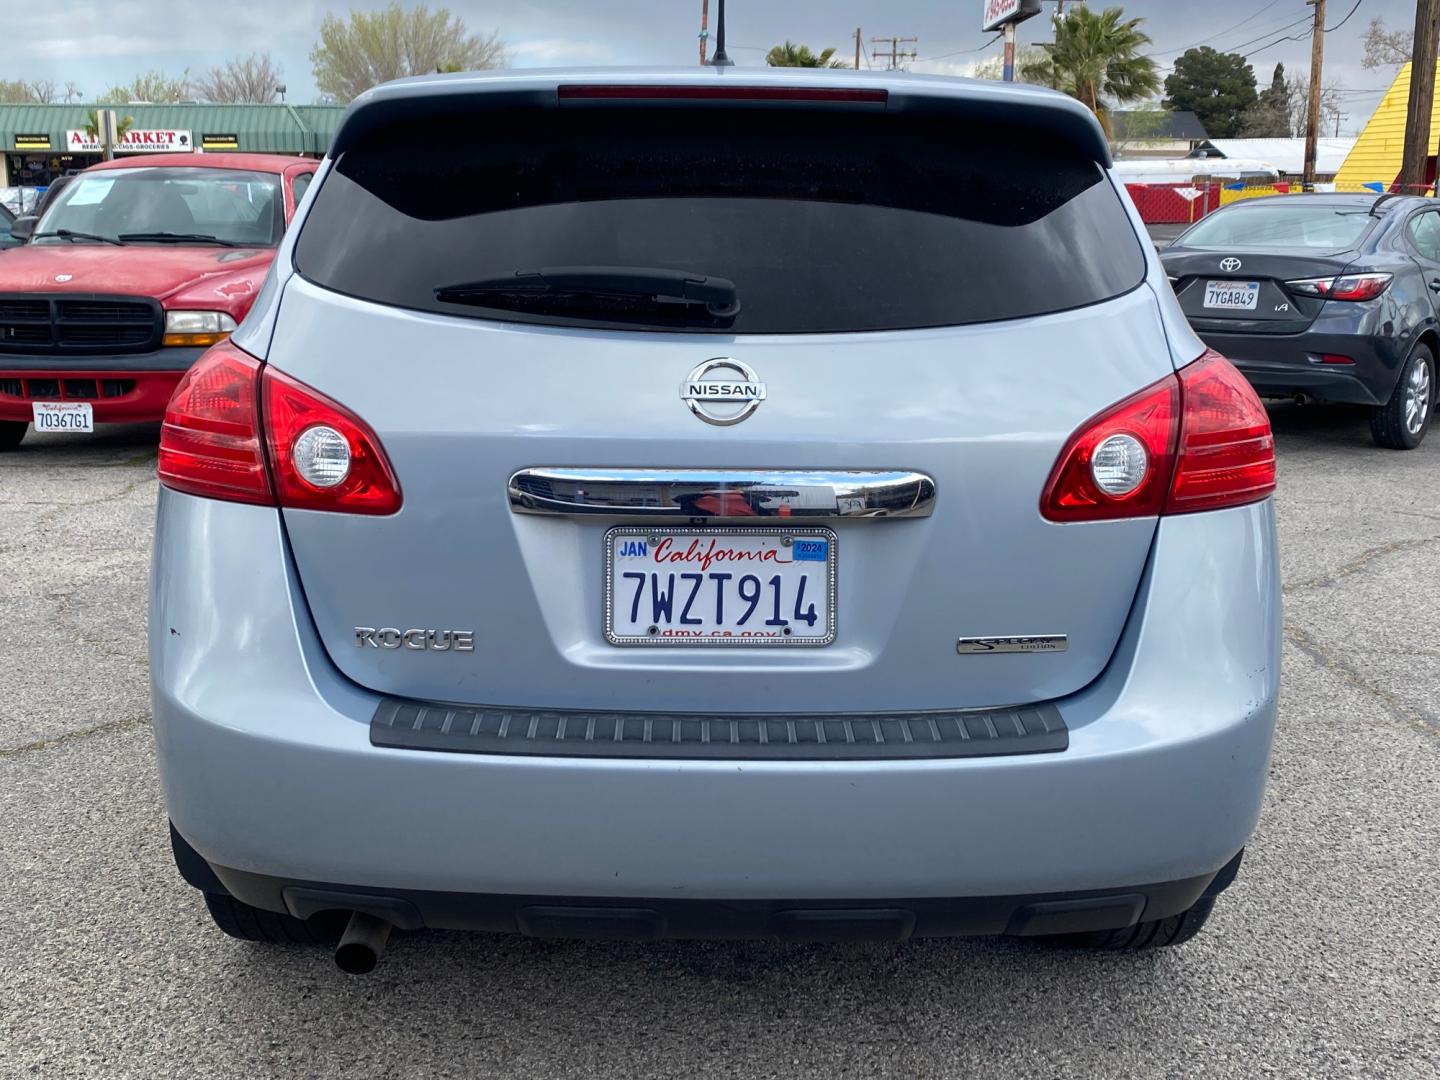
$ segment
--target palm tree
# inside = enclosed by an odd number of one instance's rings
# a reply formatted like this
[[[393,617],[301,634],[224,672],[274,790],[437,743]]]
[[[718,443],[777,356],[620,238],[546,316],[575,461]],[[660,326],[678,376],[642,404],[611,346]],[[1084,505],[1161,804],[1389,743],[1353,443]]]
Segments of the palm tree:
[[[840,60],[834,60],[835,48],[827,48],[817,55],[807,46],[795,44],[787,40],[783,44],[774,47],[767,53],[766,62],[768,66],[814,68],[843,68],[849,66]]]
[[[1159,91],[1160,82],[1154,61],[1138,52],[1152,41],[1140,28],[1143,18],[1125,19],[1122,7],[1112,7],[1096,14],[1082,4],[1068,10],[1064,19],[1055,23],[1056,40],[1044,58],[1023,66],[1024,79],[1063,91],[1087,105],[1095,114],[1108,135],[1110,131],[1108,116],[1109,102],[1125,103],[1151,97]]]
[[[85,131],[87,138],[93,142],[101,139],[101,123],[98,110],[90,110],[87,114],[87,119]],[[132,129],[134,121],[132,117],[126,116],[116,120],[116,128],[115,133],[117,144],[122,143],[126,135]],[[113,147],[105,147],[105,155],[108,161],[113,155]]]

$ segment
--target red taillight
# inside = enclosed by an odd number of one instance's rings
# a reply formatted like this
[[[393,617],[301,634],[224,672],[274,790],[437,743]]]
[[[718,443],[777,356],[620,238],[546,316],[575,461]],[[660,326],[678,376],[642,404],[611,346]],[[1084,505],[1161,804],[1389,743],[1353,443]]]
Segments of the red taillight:
[[[1180,393],[1178,378],[1172,374],[1094,417],[1070,437],[1053,470],[1041,501],[1042,514],[1051,521],[1068,522],[1156,515],[1162,511],[1170,474]],[[1108,493],[1097,480],[1093,466],[1096,450],[1115,436],[1135,438],[1149,458],[1144,476],[1137,487],[1124,494]]]
[[[1350,301],[1365,301],[1375,299],[1387,289],[1393,278],[1390,273],[1365,273],[1326,278],[1304,279],[1285,282],[1292,291],[1329,300]]]
[[[190,368],[177,387],[167,407],[161,434],[157,472],[165,486],[192,494],[231,501],[274,505],[274,499],[263,455],[257,403],[260,362],[226,341],[210,349]]]
[[[1202,356],[1179,372],[1182,390],[1182,419],[1177,461],[1166,512],[1174,514],[1239,505],[1263,499],[1274,491],[1276,484],[1274,441],[1267,412],[1247,380],[1227,359],[1208,349]]]
[[[279,502],[284,507],[379,515],[395,513],[401,506],[400,488],[377,436],[364,421],[343,406],[289,376],[267,367],[263,373],[265,429]],[[322,487],[309,480],[297,465],[296,450],[302,436],[316,429],[338,434],[348,452],[348,469],[331,485]]]
[[[1070,522],[1184,513],[1245,504],[1267,497],[1275,488],[1274,444],[1267,413],[1244,376],[1219,354],[1208,351],[1178,372],[1106,410],[1082,426],[1066,444],[1049,478],[1041,502],[1042,516],[1055,522]],[[1116,493],[1116,469],[1101,469],[1096,450],[1119,444],[1145,450],[1146,466],[1129,474],[1139,478],[1134,487]]]
[[[168,405],[160,442],[158,475],[162,483],[175,490],[227,501],[362,514],[393,514],[401,505],[400,488],[375,432],[348,409],[290,377],[265,366],[227,341],[208,350],[185,375]],[[305,467],[316,477],[318,468],[331,470],[317,483],[309,482],[295,461],[296,444],[315,448],[315,432],[324,432],[337,454],[312,453]]]

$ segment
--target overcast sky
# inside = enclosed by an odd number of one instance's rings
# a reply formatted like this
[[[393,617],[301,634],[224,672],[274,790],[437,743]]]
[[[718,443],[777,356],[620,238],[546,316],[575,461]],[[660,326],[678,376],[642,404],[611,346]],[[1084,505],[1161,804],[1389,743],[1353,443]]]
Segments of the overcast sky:
[[[312,0],[10,0],[3,18],[0,78],[73,80],[90,97],[144,69],[197,73],[233,55],[268,49],[284,71],[291,102],[309,102],[316,97],[308,55],[326,11],[349,11],[349,4]],[[451,0],[447,5],[474,30],[499,30],[517,67],[589,64],[685,64],[697,61],[700,0]],[[868,50],[871,36],[918,36],[916,70],[965,74],[973,62],[999,51],[979,29],[981,0],[729,0],[729,43],[737,65],[762,65],[765,49],[786,38],[853,57],[853,32],[860,25]],[[1307,30],[1310,9],[1302,0],[1131,0],[1126,14],[1144,17],[1158,63],[1168,66],[1185,46],[1200,43],[1247,53],[1263,86],[1278,60],[1292,73],[1309,72],[1309,41],[1271,41]],[[1347,133],[1360,130],[1394,73],[1361,68],[1361,38],[1370,19],[1378,15],[1394,28],[1413,24],[1414,0],[1362,0],[1353,17],[1326,37],[1326,81],[1344,89]],[[1021,45],[1049,37],[1049,19],[1042,16],[1020,26]],[[1329,0],[1328,26],[1335,27],[1350,10],[1354,0]],[[383,7],[383,0],[374,0],[359,7]]]

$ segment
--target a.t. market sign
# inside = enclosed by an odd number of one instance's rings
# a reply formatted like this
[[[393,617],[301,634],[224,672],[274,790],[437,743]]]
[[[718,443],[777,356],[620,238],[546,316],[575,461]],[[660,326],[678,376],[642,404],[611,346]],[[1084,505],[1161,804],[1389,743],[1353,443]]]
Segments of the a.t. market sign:
[[[189,152],[193,150],[191,132],[187,130],[130,130],[124,134],[114,148],[119,153]],[[100,141],[83,130],[67,130],[65,151],[73,153],[99,153],[104,151]]]
[[[982,23],[982,30],[986,32],[996,30],[1008,23],[1019,22],[1040,13],[1040,0],[984,0]]]

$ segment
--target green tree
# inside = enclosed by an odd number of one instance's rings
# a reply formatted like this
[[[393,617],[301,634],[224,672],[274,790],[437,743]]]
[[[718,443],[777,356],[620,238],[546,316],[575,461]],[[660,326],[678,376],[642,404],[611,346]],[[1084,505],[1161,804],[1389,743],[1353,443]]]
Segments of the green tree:
[[[1046,58],[1023,65],[1024,80],[1056,88],[1087,104],[1109,134],[1108,114],[1111,103],[1121,104],[1149,98],[1159,90],[1159,79],[1154,61],[1139,52],[1152,41],[1140,28],[1143,18],[1125,19],[1122,7],[1110,7],[1096,14],[1082,4],[1066,10],[1065,19],[1055,24],[1056,39]]]
[[[780,67],[823,68],[843,68],[849,66],[842,60],[833,59],[836,52],[836,48],[826,48],[816,55],[808,46],[801,44],[797,45],[787,40],[781,45],[774,46],[766,55],[767,66]]]
[[[443,7],[431,12],[424,4],[407,10],[396,2],[377,12],[350,11],[348,21],[328,13],[321,22],[320,39],[309,53],[318,90],[338,103],[345,103],[372,86],[394,79],[443,71],[465,71],[501,67],[507,61],[503,44],[496,33],[485,35],[470,34],[462,20]]]
[[[159,70],[152,70],[136,76],[129,83],[112,86],[96,100],[101,104],[120,105],[132,103],[172,103],[186,100],[191,97],[189,72],[187,68],[179,78],[171,78]]]
[[[1240,134],[1246,137],[1285,138],[1292,136],[1291,121],[1291,88],[1287,82],[1283,63],[1277,63],[1269,86],[1259,94],[1256,104],[1245,114]]]
[[[1025,75],[1026,69],[1045,59],[1047,55],[1045,49],[1038,45],[1021,47],[1017,53],[1015,64],[1015,82],[1029,82]],[[973,78],[999,81],[1003,79],[1003,57],[996,54],[976,63],[968,75]]]
[[[1173,73],[1165,79],[1166,104],[1172,111],[1193,111],[1212,138],[1232,138],[1239,135],[1246,115],[1257,103],[1256,82],[1252,66],[1240,54],[1220,52],[1208,46],[1187,49],[1176,60]]]

